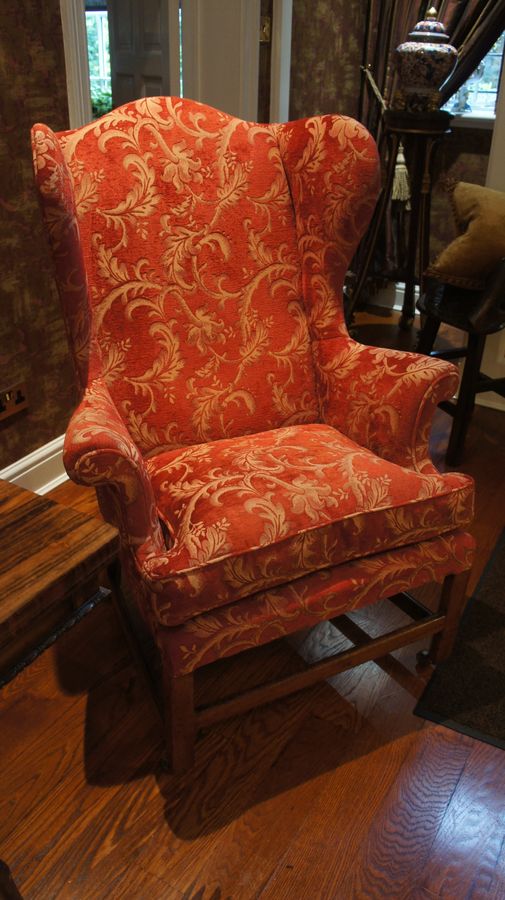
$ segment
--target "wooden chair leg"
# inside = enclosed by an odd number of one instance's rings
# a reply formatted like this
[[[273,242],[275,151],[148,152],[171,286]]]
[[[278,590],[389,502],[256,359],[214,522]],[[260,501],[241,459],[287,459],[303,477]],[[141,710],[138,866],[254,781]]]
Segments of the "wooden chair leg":
[[[436,317],[427,315],[422,328],[419,334],[416,349],[418,353],[429,354],[433,348],[441,322]]]
[[[166,744],[173,774],[177,775],[182,774],[192,766],[194,761],[194,748],[196,733],[196,722],[194,702],[194,673],[177,677],[166,671],[164,664],[165,726]]]
[[[194,761],[195,721],[194,698],[194,673],[180,677],[175,677],[169,672],[163,659],[163,696],[159,698],[159,692],[150,666],[143,654],[141,642],[137,641],[135,634],[135,627],[139,628],[140,622],[130,622],[131,610],[122,591],[120,565],[114,562],[109,568],[108,573],[113,603],[138,672],[155,703],[158,712],[164,720],[166,743],[170,765],[174,774],[181,774],[191,767]]]
[[[466,589],[470,572],[466,571],[458,575],[446,575],[442,588],[439,611],[446,615],[446,622],[443,630],[435,635],[432,640],[429,651],[429,658],[433,664],[437,664],[448,658],[452,652],[459,624],[466,602]]]
[[[470,422],[475,403],[475,397],[485,342],[485,335],[469,334],[468,339],[468,347],[456,407],[454,413],[454,420],[446,454],[446,460],[449,465],[456,466],[461,462],[466,435]]]

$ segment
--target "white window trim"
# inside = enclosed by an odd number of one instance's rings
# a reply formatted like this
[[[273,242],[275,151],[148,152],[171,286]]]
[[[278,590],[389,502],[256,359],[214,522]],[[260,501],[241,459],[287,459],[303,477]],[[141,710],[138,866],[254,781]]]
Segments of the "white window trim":
[[[60,0],[60,9],[62,25],[67,87],[70,128],[77,128],[92,121],[91,98],[89,88],[89,71],[87,53],[87,41],[84,0]]]
[[[292,21],[293,0],[274,0],[273,7],[271,60],[270,122],[287,122],[289,117],[290,80],[291,58]]]

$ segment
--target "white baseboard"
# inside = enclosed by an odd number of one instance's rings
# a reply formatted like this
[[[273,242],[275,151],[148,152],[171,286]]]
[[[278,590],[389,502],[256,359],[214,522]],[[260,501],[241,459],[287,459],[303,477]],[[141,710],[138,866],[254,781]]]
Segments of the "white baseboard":
[[[63,466],[62,456],[64,435],[61,435],[0,471],[0,479],[11,482],[39,494],[45,494],[67,480],[68,476]]]

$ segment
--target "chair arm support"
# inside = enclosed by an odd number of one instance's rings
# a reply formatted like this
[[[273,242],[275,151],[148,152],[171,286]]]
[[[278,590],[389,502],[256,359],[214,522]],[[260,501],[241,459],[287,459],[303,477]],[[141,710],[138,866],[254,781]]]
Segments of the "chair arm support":
[[[436,471],[429,456],[429,439],[434,411],[440,402],[453,396],[458,387],[459,375],[457,367],[445,361],[410,352],[379,348],[362,345],[349,338],[336,338],[320,342],[320,357],[319,372],[321,379],[322,408],[324,421],[346,434],[353,440],[383,458],[395,463],[427,474]]]
[[[70,478],[78,483],[96,488],[101,510],[107,520],[119,529],[124,544],[138,547],[146,543],[156,550],[163,550],[165,547],[158,518],[152,485],[142,456],[132,439],[103,381],[95,380],[89,384],[78,407],[72,416],[65,435],[63,461]]]

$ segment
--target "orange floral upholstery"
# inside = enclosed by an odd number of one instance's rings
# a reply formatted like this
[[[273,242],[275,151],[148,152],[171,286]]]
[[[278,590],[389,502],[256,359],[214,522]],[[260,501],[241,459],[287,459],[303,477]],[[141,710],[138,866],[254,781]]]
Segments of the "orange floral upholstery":
[[[147,461],[160,518],[166,526],[168,551],[145,559],[145,578],[152,586],[157,612],[163,625],[175,624],[205,611],[342,562],[428,539],[466,524],[472,516],[473,490],[467,477],[460,475],[421,474],[381,459],[328,425],[295,426],[166,452]]]
[[[462,474],[440,474],[429,461],[428,438],[434,408],[457,389],[457,370],[449,363],[412,354],[361,346],[348,336],[342,309],[343,279],[372,211],[380,184],[376,145],[363,127],[347,117],[325,116],[279,125],[250,124],[188,100],[155,97],[131,103],[82,128],[57,134],[44,125],[33,126],[34,166],[82,398],[66,433],[64,461],[71,478],[96,488],[103,515],[121,530],[124,568],[172,673],[180,676],[202,664],[386,596],[408,586],[462,571],[470,566],[473,542],[463,530],[472,517],[473,482]]]
[[[274,590],[261,591],[253,597],[195,617],[175,628],[163,628],[156,619],[155,625],[166,662],[172,672],[180,676],[213,661],[260,645],[385,598],[404,590],[412,590],[427,582],[441,582],[448,573],[463,572],[471,566],[474,552],[473,538],[463,532],[457,532],[431,541],[377,554],[305,576]]]

